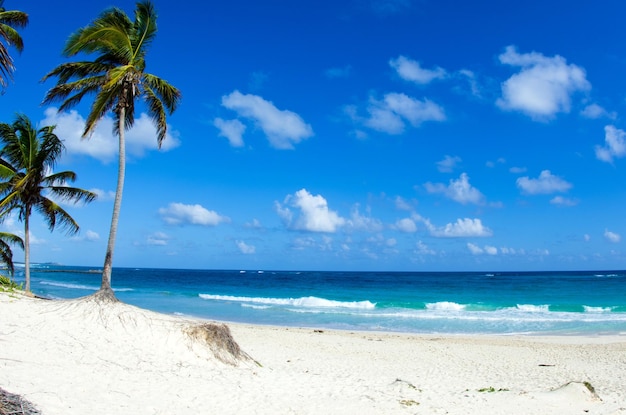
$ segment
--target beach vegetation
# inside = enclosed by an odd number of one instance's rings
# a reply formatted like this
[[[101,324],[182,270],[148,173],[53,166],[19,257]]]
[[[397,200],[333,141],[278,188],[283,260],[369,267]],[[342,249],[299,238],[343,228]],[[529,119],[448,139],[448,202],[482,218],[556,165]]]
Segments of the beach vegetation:
[[[486,393],[503,392],[509,391],[508,389],[504,388],[495,389],[494,387],[486,387],[484,388],[478,389],[478,392],[482,393]]]
[[[30,294],[30,219],[33,211],[39,212],[44,218],[51,232],[58,226],[66,230],[68,234],[76,234],[80,227],[70,215],[57,201],[70,202],[89,202],[97,198],[95,193],[67,185],[76,180],[76,174],[72,171],[53,172],[55,165],[64,150],[63,142],[54,134],[55,126],[46,126],[36,129],[25,115],[17,114],[13,124],[0,123],[0,197],[0,221],[6,219],[11,212],[17,211],[20,219],[24,224],[24,238],[23,245],[25,257],[25,291]],[[7,236],[7,240],[14,243],[20,243],[17,239]]]
[[[28,23],[29,19],[27,14],[23,12],[15,10],[6,10],[4,7],[4,0],[0,0],[0,87],[5,88],[8,80],[12,80],[15,68],[13,59],[9,53],[8,47],[13,46],[20,54],[24,47],[22,38],[17,30],[19,28],[24,28]]]
[[[117,184],[100,290],[95,295],[100,298],[110,300],[116,299],[111,287],[113,256],[125,177],[125,131],[133,126],[136,100],[143,98],[145,106],[155,125],[157,132],[156,138],[159,148],[166,135],[167,129],[166,116],[176,109],[181,97],[180,91],[163,79],[145,71],[147,50],[157,34],[157,13],[151,1],[142,1],[137,3],[133,22],[125,12],[118,8],[112,8],[105,11],[90,24],[79,29],[67,39],[63,53],[68,58],[81,54],[94,56],[93,60],[76,61],[61,64],[44,76],[43,80],[53,77],[57,77],[57,84],[48,91],[44,99],[45,104],[61,100],[60,112],[74,107],[87,95],[95,95],[82,136],[88,139],[99,121],[108,113],[112,113],[114,120],[114,130],[119,140]]]
[[[420,403],[412,399],[404,399],[400,401],[400,405],[401,404],[408,407],[412,406],[416,406],[420,404]]]
[[[22,291],[23,287],[23,284],[19,284],[9,277],[4,275],[0,275],[0,291],[3,292],[13,292]]]

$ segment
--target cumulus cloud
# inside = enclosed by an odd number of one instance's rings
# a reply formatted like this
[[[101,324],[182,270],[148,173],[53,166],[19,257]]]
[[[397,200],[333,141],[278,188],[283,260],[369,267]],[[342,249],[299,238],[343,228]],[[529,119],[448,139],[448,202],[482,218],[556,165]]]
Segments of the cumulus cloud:
[[[590,90],[592,85],[587,81],[585,70],[577,65],[567,63],[566,59],[560,56],[548,57],[536,52],[526,53],[519,53],[514,46],[508,46],[499,57],[500,63],[520,68],[520,71],[501,84],[502,96],[496,103],[503,109],[520,111],[536,119],[544,119],[553,117],[557,113],[570,111],[572,95],[576,92]]]
[[[397,221],[396,222],[394,226],[395,228],[396,229],[402,232],[409,233],[413,233],[417,231],[417,226],[414,220],[410,218],[404,218]]]
[[[409,211],[413,209],[413,207],[410,203],[400,196],[396,196],[395,201],[394,199],[395,206],[398,210],[402,210]]]
[[[374,130],[394,135],[403,133],[407,123],[415,127],[427,121],[441,121],[445,120],[445,114],[443,108],[428,99],[420,100],[401,93],[389,93],[384,96],[383,100],[378,100],[371,96],[367,110],[370,116],[364,122],[366,126]]]
[[[604,108],[597,104],[593,103],[594,104],[587,105],[580,113],[583,117],[591,119],[597,119],[604,118],[615,119],[617,115],[614,112],[610,113]]]
[[[241,117],[251,120],[256,126],[262,130],[267,137],[272,147],[279,149],[293,149],[294,145],[313,135],[312,127],[308,124],[297,114],[288,110],[280,110],[271,102],[266,100],[259,96],[250,94],[243,94],[236,90],[231,93],[222,97],[222,104],[224,107],[234,111]]]
[[[214,119],[214,126],[220,130],[219,135],[220,136],[227,138],[229,142],[232,147],[244,147],[243,135],[246,129],[246,127],[242,122],[237,119],[229,120],[225,120],[219,117]]]
[[[147,241],[145,242],[149,245],[158,246],[165,246],[168,244],[168,240],[170,239],[168,235],[162,232],[155,232],[147,237]]]
[[[419,84],[427,84],[436,79],[442,79],[446,77],[446,71],[439,67],[432,69],[428,69],[422,68],[420,62],[413,60],[401,55],[398,58],[389,60],[389,65],[393,68],[402,79]]]
[[[236,241],[236,244],[242,254],[254,254],[256,250],[255,246],[249,245],[247,244],[243,241]]]
[[[534,194],[549,194],[559,192],[567,192],[573,185],[559,177],[551,174],[550,170],[543,170],[537,179],[531,179],[527,176],[518,178],[516,182],[518,187],[525,193],[533,195]]]
[[[371,217],[368,210],[368,215],[362,215],[359,210],[359,206],[358,204],[353,207],[350,217],[346,222],[346,225],[353,229],[357,230],[361,230],[369,232],[379,232],[383,230],[383,225],[381,221],[375,218]]]
[[[596,146],[595,151],[596,157],[600,160],[605,162],[612,163],[614,158],[623,158],[626,154],[626,140],[625,142],[626,132],[611,125],[607,125],[605,128],[605,142],[604,146]]]
[[[292,195],[288,195],[284,201],[284,206],[276,201],[275,206],[277,212],[289,228],[300,230],[315,232],[326,232],[331,233],[336,232],[338,228],[346,224],[346,219],[339,216],[336,212],[329,209],[326,199],[320,195],[313,195],[303,188]],[[289,207],[298,209],[300,214],[294,214]]]
[[[419,255],[436,255],[436,251],[428,247],[423,241],[419,240],[416,244],[416,248],[414,252]]]
[[[215,226],[221,223],[230,222],[229,218],[221,215],[214,211],[210,211],[198,204],[190,205],[179,203],[171,203],[165,208],[160,208],[158,212],[164,222],[170,225],[183,225],[188,224],[206,226]]]
[[[431,225],[430,232],[432,236],[441,237],[487,237],[492,236],[492,230],[483,225],[480,219],[472,219],[468,218],[460,219],[460,218],[454,223],[449,223],[443,227],[437,228]]]
[[[437,169],[441,172],[445,173],[449,173],[451,172],[456,168],[457,164],[461,162],[462,160],[460,157],[456,156],[453,157],[446,154],[443,160],[437,162]]]
[[[82,134],[85,127],[85,119],[75,110],[58,113],[57,108],[49,107],[44,112],[45,118],[40,121],[39,125],[56,125],[55,134],[63,141],[68,153],[72,155],[86,155],[107,163],[114,161],[117,157],[119,145],[117,135],[113,134],[114,119],[107,115],[99,121],[96,128],[90,137],[83,139]],[[128,155],[135,157],[143,157],[148,150],[158,150],[156,129],[151,118],[146,113],[142,113],[135,120],[133,127],[125,133]],[[178,132],[168,125],[168,131],[161,147],[161,151],[168,151],[179,146]]]
[[[476,245],[471,243],[467,243],[467,247],[473,255],[480,255],[484,254],[491,255],[497,255],[499,251],[497,247],[486,245],[482,248]]]
[[[449,198],[461,204],[483,204],[485,197],[480,191],[469,183],[469,177],[466,173],[462,173],[457,181],[451,179],[448,186],[442,183],[425,183],[425,189],[430,193],[440,193]]]
[[[617,243],[621,241],[621,237],[619,234],[612,232],[607,229],[605,229],[604,236],[608,241],[613,243]]]

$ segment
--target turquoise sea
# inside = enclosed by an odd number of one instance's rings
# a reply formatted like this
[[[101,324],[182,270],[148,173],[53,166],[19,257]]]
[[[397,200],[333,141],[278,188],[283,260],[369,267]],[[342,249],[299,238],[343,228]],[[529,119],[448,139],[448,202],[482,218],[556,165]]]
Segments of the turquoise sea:
[[[626,334],[626,271],[526,272],[330,272],[251,270],[203,270],[114,268],[112,284],[119,299],[130,304],[164,313],[235,322],[301,327],[424,333],[471,334]],[[48,265],[38,264],[31,269],[32,289],[35,294],[54,299],[76,298],[94,293],[99,288],[101,276],[97,268]],[[23,282],[23,270],[17,269],[16,281]]]

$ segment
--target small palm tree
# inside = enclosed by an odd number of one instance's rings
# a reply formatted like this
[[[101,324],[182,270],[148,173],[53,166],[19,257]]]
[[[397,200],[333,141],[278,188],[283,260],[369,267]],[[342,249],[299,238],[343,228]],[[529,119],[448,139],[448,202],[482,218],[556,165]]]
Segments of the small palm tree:
[[[0,263],[3,263],[11,276],[14,274],[13,251],[12,253],[11,245],[17,245],[24,250],[24,244],[22,239],[18,236],[10,233],[4,232],[0,232]]]
[[[166,112],[171,114],[176,108],[181,96],[180,91],[161,78],[145,72],[147,48],[156,36],[156,11],[150,1],[137,2],[134,22],[122,10],[115,8],[105,11],[89,25],[80,29],[69,37],[63,53],[69,57],[82,53],[98,55],[93,61],[83,61],[60,64],[43,78],[58,77],[57,84],[49,90],[44,99],[44,104],[61,100],[60,112],[77,105],[86,94],[94,93],[95,98],[86,121],[83,137],[89,137],[100,119],[111,111],[115,120],[114,129],[119,139],[119,154],[118,177],[110,230],[103,270],[101,288],[96,295],[104,299],[115,300],[111,285],[112,262],[121,204],[125,174],[125,130],[133,126],[136,99],[143,98],[157,129],[157,141],[159,148],[167,132]]]
[[[77,175],[71,171],[52,173],[55,164],[64,149],[63,142],[53,133],[55,126],[46,126],[36,130],[25,115],[18,114],[13,124],[0,123],[0,144],[4,146],[0,151],[0,178],[4,179],[0,184],[0,220],[13,210],[18,210],[20,220],[24,222],[25,282],[25,292],[30,292],[30,251],[29,247],[30,235],[29,223],[33,209],[42,214],[51,231],[58,225],[66,229],[69,234],[77,233],[80,227],[71,216],[58,204],[47,195],[69,202],[90,202],[96,198],[96,194],[86,190],[67,186],[67,183],[75,181]]]
[[[23,49],[23,41],[16,29],[25,27],[28,23],[28,15],[24,12],[12,10],[8,12],[3,6],[4,0],[0,0],[0,39],[4,40],[0,44],[0,86],[6,87],[7,83],[7,78],[12,80],[12,75],[15,69],[12,59],[7,50],[7,46],[14,46],[17,51],[21,53]]]

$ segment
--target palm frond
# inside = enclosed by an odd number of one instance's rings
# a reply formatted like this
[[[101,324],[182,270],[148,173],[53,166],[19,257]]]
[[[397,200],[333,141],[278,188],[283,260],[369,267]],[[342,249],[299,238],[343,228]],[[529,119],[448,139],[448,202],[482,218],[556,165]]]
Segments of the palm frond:
[[[44,218],[50,230],[59,228],[65,231],[68,235],[77,233],[80,229],[78,224],[60,205],[48,198],[43,197],[40,203],[34,206],[35,210],[39,212]]]

